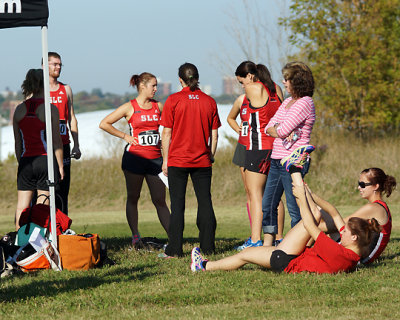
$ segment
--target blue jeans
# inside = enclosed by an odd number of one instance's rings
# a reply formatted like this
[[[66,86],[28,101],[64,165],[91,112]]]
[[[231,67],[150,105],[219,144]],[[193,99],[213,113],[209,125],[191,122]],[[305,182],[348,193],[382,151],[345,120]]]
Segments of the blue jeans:
[[[262,202],[263,217],[262,228],[264,233],[277,234],[278,230],[277,221],[277,208],[283,194],[283,191],[285,191],[287,206],[291,220],[291,227],[293,228],[301,219],[300,211],[295,198],[292,192],[292,181],[291,176],[280,163],[281,160],[271,159],[270,169],[267,180]],[[309,162],[303,167],[302,172],[303,177],[308,172]]]

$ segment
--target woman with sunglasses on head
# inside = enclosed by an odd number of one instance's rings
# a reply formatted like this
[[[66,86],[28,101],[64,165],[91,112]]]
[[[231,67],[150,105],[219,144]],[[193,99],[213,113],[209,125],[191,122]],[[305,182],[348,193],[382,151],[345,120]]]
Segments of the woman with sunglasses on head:
[[[138,227],[138,202],[144,178],[149,188],[152,201],[157,211],[158,217],[162,226],[167,233],[171,216],[165,200],[165,186],[158,176],[162,169],[161,144],[159,130],[159,121],[163,105],[153,99],[157,89],[157,78],[151,73],[144,72],[139,75],[134,75],[131,77],[130,84],[137,87],[138,95],[135,99],[131,100],[119,107],[101,121],[99,127],[110,134],[122,139],[127,143],[122,160],[122,168],[125,177],[127,190],[126,213],[127,220],[132,233],[132,244],[134,248],[141,249],[144,245],[141,239]],[[127,134],[112,125],[124,117],[129,125],[130,133]]]
[[[230,112],[227,118],[227,122],[231,127],[239,136],[232,161],[235,165],[239,166],[246,193],[247,199],[246,207],[250,223],[250,227],[252,223],[249,204],[250,204],[250,197],[247,185],[245,179],[245,166],[246,148],[248,147],[250,134],[249,133],[250,128],[249,123],[250,114],[249,107],[249,102],[245,94],[242,94],[236,99]],[[237,68],[235,74],[238,81],[244,89],[247,85],[257,81],[257,65],[250,61],[243,61]],[[279,239],[283,237],[284,218],[285,213],[282,201],[279,203],[278,214],[278,231],[277,238]],[[283,94],[281,88],[275,84],[277,94],[281,101],[283,101]],[[238,124],[237,120],[238,114],[240,117],[240,124]]]
[[[262,224],[264,235],[264,246],[270,246],[274,242],[278,227],[277,220],[277,213],[276,209],[284,191],[285,192],[287,209],[291,218],[291,226],[292,228],[301,220],[300,211],[292,192],[292,176],[287,170],[286,166],[282,164],[282,159],[286,159],[296,150],[304,148],[307,151],[312,152],[308,149],[312,130],[315,120],[315,109],[312,97],[314,92],[314,81],[312,73],[309,67],[301,62],[291,62],[286,64],[282,70],[282,74],[284,79],[283,83],[287,92],[291,95],[289,98],[285,99],[274,116],[269,122],[265,129],[265,133],[270,136],[276,138],[273,143],[273,148],[271,156],[271,165],[262,202],[263,219]],[[303,176],[308,170],[308,163],[300,170]]]
[[[353,217],[357,217],[365,219],[376,219],[382,229],[380,231],[376,236],[371,243],[369,251],[367,256],[361,260],[362,263],[369,264],[379,257],[386,247],[390,238],[392,226],[392,219],[390,211],[387,205],[383,200],[384,193],[388,198],[396,186],[396,180],[393,176],[387,175],[381,168],[369,168],[363,170],[359,175],[358,189],[362,198],[368,200],[368,203],[349,216],[344,219],[346,222]],[[328,233],[337,232],[337,229],[330,218],[323,216],[324,220],[320,223],[319,227]],[[318,197],[313,194],[313,197],[319,198]]]
[[[192,249],[192,261],[191,268],[192,272],[219,270],[235,270],[249,263],[259,265],[277,272],[296,273],[302,272],[323,273],[329,273],[348,272],[354,270],[359,260],[367,255],[373,233],[379,230],[378,222],[373,218],[368,220],[352,216],[346,223],[342,218],[336,208],[325,201],[318,203],[314,200],[310,191],[305,184],[293,185],[293,193],[299,204],[302,222],[297,224],[288,232],[283,240],[277,247],[267,246],[248,248],[235,255],[216,261],[209,261],[203,258],[198,248]],[[321,219],[321,212],[317,204],[330,215],[337,229],[341,232],[341,242],[337,243],[326,235],[318,226]],[[311,239],[315,240],[314,246],[310,248],[306,245]],[[294,175],[301,175],[297,171]]]
[[[272,81],[270,73],[266,66],[259,64],[256,65],[248,60],[239,65],[235,73],[237,79],[243,86],[245,90],[245,95],[249,103],[247,110],[249,128],[244,164],[244,182],[249,195],[249,202],[251,221],[251,237],[235,249],[241,250],[251,247],[262,246],[261,235],[262,219],[263,215],[262,210],[262,199],[269,168],[269,164],[274,138],[264,134],[264,129],[281,104],[282,98],[282,93],[279,87]],[[278,207],[279,200],[276,206]]]

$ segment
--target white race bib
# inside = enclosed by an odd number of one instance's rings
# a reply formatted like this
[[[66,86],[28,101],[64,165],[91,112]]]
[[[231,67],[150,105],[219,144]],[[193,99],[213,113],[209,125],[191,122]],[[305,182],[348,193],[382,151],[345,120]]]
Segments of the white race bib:
[[[138,136],[139,144],[139,145],[144,146],[157,146],[160,140],[160,135],[158,131],[156,130],[150,130],[148,131],[140,132]]]

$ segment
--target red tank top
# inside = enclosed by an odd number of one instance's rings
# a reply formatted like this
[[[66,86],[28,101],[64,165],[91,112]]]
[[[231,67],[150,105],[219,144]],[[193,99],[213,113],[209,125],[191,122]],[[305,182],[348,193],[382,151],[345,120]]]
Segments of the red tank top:
[[[388,220],[386,224],[381,226],[381,231],[379,234],[372,242],[369,255],[361,261],[364,264],[368,264],[372,262],[379,257],[386,247],[390,239],[391,232],[392,226],[392,219],[390,211],[386,203],[380,200],[377,200],[372,203],[377,203],[383,207],[386,211],[388,216]]]
[[[135,99],[130,101],[134,112],[128,122],[130,129],[130,134],[134,137],[138,138],[138,145],[126,145],[126,151],[146,159],[155,159],[161,157],[161,144],[159,130],[158,132],[159,126],[160,113],[158,105],[156,101],[152,101],[152,108],[147,110],[140,107]]]
[[[247,146],[247,150],[265,150],[272,149],[274,138],[270,136],[268,136],[264,133],[266,125],[267,125],[278,109],[281,104],[280,98],[278,97],[277,93],[271,94],[269,90],[263,83],[258,82],[262,84],[267,91],[269,96],[268,100],[265,105],[259,108],[255,108],[251,106],[251,102],[249,102],[249,106],[248,110],[249,114],[249,123],[250,127],[249,134],[249,141]]]
[[[45,139],[45,123],[38,118],[36,114],[36,110],[38,106],[44,103],[44,99],[34,99],[30,98],[24,102],[27,108],[27,112],[25,116],[20,120],[18,124],[20,132],[22,139],[22,157],[27,157],[45,155],[47,154],[47,145]]]
[[[244,96],[244,99],[242,104],[240,108],[240,117],[242,124],[242,129],[239,135],[238,143],[239,143],[247,147],[249,138],[249,112],[248,108],[249,106],[249,102],[246,96]]]
[[[59,81],[59,86],[58,90],[50,92],[50,103],[57,106],[59,112],[60,126],[60,133],[62,140],[63,145],[70,144],[69,136],[69,132],[67,122],[69,118],[68,99],[64,84]]]

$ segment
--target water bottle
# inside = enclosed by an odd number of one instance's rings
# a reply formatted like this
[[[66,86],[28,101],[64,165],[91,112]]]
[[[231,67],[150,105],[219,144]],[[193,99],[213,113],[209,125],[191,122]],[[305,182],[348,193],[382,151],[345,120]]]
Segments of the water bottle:
[[[301,134],[301,130],[300,129],[296,129],[294,130],[294,134],[291,141],[287,140],[287,138],[284,139],[282,143],[285,148],[286,149],[290,149],[295,142],[300,138]]]

